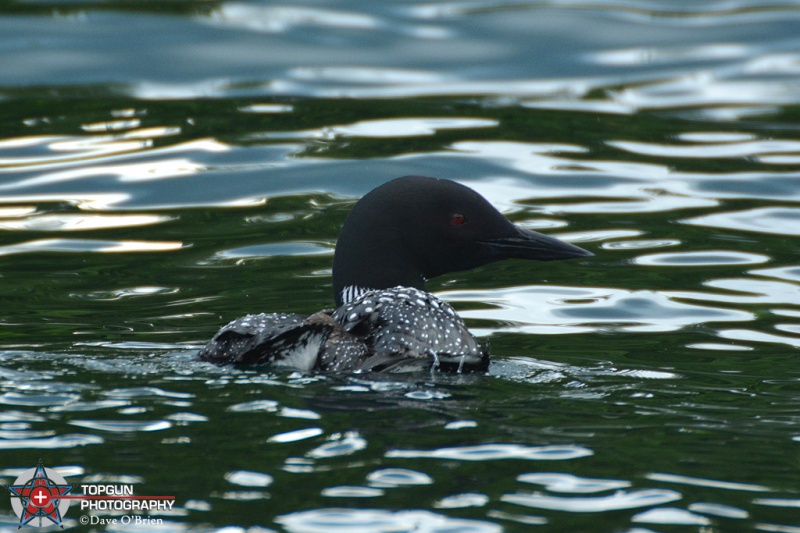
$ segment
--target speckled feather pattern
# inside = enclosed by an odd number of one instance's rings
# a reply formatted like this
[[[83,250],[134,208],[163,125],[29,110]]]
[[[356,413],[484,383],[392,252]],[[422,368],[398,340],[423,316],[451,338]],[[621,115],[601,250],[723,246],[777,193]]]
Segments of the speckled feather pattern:
[[[380,366],[391,365],[391,360],[410,359],[425,360],[428,364],[453,363],[467,367],[484,366],[488,363],[488,353],[468,330],[461,319],[449,304],[422,290],[406,287],[396,287],[391,289],[375,290],[364,293],[353,301],[338,308],[332,315],[333,320],[346,331],[361,338],[373,358],[371,362],[361,366],[371,366],[381,361]]]
[[[389,371],[417,370],[435,365],[446,365],[465,370],[484,370],[488,364],[488,352],[469,332],[463,322],[450,305],[430,294],[414,288],[396,287],[391,289],[368,291],[333,312],[321,312],[306,318],[300,315],[275,313],[251,315],[236,319],[221,329],[199,354],[201,359],[220,364],[266,364],[289,366],[307,371],[347,372],[356,370]]]
[[[306,371],[315,368],[321,345],[326,341],[330,328],[323,325],[309,323],[307,318],[298,314],[274,313],[263,313],[237,318],[222,328],[198,354],[201,359],[219,364],[264,364],[287,365]]]

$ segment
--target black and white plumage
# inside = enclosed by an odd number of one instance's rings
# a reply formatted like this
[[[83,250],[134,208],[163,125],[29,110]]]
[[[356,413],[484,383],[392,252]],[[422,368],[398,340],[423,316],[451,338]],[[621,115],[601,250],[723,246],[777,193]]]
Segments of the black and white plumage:
[[[409,369],[434,366],[451,368],[454,364],[457,370],[484,370],[488,367],[489,353],[468,330],[462,320],[451,306],[429,293],[413,288],[399,286],[394,288],[367,292],[352,302],[341,306],[332,315],[333,321],[345,331],[362,340],[370,356],[360,363],[359,368],[374,371]]]
[[[324,319],[318,320],[296,314],[272,313],[264,313],[255,315],[247,315],[234,320],[222,328],[200,353],[200,357],[221,364],[233,363],[246,365],[271,363],[275,366],[287,366],[304,371],[311,371],[317,367],[320,351],[330,335],[331,328]]]
[[[204,358],[222,364],[270,364],[277,367],[288,367],[303,371],[346,372],[356,371],[407,371],[433,367],[461,371],[485,370],[488,366],[489,352],[468,330],[462,320],[451,306],[425,291],[406,287],[367,291],[353,301],[332,312],[322,311],[310,316],[277,313],[250,315],[236,319],[221,329],[200,355]]]
[[[219,364],[268,364],[306,371],[345,372],[360,371],[403,371],[434,367],[458,371],[487,370],[489,362],[489,351],[471,334],[451,306],[424,290],[424,281],[433,276],[469,269],[496,261],[514,258],[545,261],[590,256],[590,252],[548,236],[516,226],[475,191],[452,181],[408,175],[385,183],[362,198],[348,215],[337,242],[333,267],[335,310],[318,312],[308,317],[295,314],[270,313],[240,317],[222,328],[199,353],[201,359]]]

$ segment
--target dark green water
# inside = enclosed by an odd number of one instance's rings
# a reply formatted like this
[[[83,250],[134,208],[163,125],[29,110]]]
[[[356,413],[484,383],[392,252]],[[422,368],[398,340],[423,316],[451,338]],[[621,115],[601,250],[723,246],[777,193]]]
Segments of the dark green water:
[[[278,5],[265,2],[11,2],[0,9],[0,332],[0,485],[10,484],[40,459],[72,483],[133,483],[137,495],[175,495],[173,511],[155,514],[161,525],[81,525],[77,502],[67,512],[64,526],[99,531],[345,532],[652,531],[800,531],[800,138],[800,3],[706,2],[551,3],[547,2],[308,2]],[[330,263],[339,227],[357,198],[384,181],[407,173],[453,178],[480,191],[517,223],[565,238],[596,253],[591,259],[558,263],[507,262],[432,280],[428,288],[455,305],[475,333],[490,341],[494,358],[488,375],[332,376],[220,368],[193,361],[193,354],[223,323],[242,314],[266,311],[312,312],[331,306]],[[0,496],[0,531],[18,531],[9,496]]]

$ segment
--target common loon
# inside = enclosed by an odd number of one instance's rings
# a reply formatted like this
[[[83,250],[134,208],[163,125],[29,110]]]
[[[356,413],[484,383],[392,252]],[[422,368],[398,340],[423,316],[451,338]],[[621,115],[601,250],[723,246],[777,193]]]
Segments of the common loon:
[[[511,258],[545,261],[592,256],[589,251],[513,224],[476,191],[452,181],[420,176],[403,176],[377,187],[357,202],[343,224],[333,259],[333,286],[336,309],[318,312],[308,317],[296,314],[268,313],[241,317],[224,326],[199,353],[200,359],[218,364],[268,364],[306,371],[341,372],[364,371],[401,371],[437,367],[443,370],[484,371],[489,367],[489,352],[469,331],[451,306],[423,290],[426,279]]]

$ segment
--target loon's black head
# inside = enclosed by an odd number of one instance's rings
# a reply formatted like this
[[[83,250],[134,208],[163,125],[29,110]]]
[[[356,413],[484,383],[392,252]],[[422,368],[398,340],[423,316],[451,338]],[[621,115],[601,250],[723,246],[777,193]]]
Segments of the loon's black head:
[[[348,288],[381,289],[400,285],[424,289],[424,280],[446,273],[466,270],[499,260],[517,258],[545,261],[591,256],[590,252],[546,235],[515,226],[478,193],[467,187],[448,180],[417,176],[405,176],[388,182],[371,191],[356,204],[345,221],[336,246],[333,267],[334,293],[337,307],[343,303],[343,292]]]

